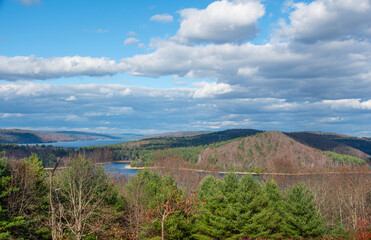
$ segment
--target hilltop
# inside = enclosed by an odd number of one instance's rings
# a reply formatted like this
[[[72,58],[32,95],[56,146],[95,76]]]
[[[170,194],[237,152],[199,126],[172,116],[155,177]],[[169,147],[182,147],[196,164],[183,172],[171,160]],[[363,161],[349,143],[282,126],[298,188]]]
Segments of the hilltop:
[[[200,153],[197,164],[202,165],[207,165],[214,164],[218,169],[230,171],[250,171],[291,172],[325,169],[330,169],[345,164],[363,164],[366,162],[361,159],[349,156],[342,159],[343,155],[337,154],[330,154],[303,144],[289,137],[284,133],[276,131],[270,131],[257,134],[253,136],[246,137],[217,146],[209,146]]]

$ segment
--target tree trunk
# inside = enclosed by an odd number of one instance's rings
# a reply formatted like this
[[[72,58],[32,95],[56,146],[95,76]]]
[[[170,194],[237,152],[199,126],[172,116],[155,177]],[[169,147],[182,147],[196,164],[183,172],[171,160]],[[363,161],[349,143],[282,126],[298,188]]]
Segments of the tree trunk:
[[[165,216],[163,216],[162,218],[161,225],[161,229],[162,227],[161,232],[161,239],[164,240],[164,230]]]

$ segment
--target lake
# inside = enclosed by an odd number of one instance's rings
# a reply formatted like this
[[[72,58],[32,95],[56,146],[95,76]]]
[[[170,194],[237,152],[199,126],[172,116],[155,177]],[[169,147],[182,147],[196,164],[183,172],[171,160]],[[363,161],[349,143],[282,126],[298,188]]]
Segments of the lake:
[[[125,168],[128,166],[130,166],[130,163],[113,163],[115,162],[111,163],[102,164],[106,170],[111,172],[113,174],[117,173],[120,175],[125,175],[129,174],[131,176],[135,175],[137,171],[141,171],[140,170]]]
[[[126,139],[101,139],[99,140],[82,140],[63,142],[41,143],[36,144],[38,145],[50,145],[56,147],[75,148],[83,147],[96,146],[101,146],[113,144],[127,142],[132,140]],[[30,145],[37,145],[35,144],[27,144]],[[28,145],[26,144],[19,144],[22,145]]]

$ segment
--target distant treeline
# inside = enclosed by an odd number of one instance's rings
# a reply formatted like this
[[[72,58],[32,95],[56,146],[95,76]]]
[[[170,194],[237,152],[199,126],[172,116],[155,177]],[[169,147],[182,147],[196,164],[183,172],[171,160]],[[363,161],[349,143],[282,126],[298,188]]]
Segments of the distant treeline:
[[[29,145],[7,144],[0,144],[0,152],[4,152],[6,157],[11,158],[17,159],[26,158],[30,157],[33,153],[38,155],[39,159],[41,160],[44,167],[53,167],[55,164],[58,158],[63,157],[67,157],[76,153],[75,149],[69,148],[56,147],[43,145]]]

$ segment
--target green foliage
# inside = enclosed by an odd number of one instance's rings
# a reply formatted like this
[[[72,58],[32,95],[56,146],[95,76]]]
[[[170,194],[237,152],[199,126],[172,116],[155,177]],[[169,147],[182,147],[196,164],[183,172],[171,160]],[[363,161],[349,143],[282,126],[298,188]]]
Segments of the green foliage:
[[[297,239],[302,238],[315,238],[323,235],[326,231],[325,225],[322,218],[321,218],[317,209],[316,209],[313,195],[310,192],[303,184],[297,184],[292,187],[289,191],[287,195],[287,199],[285,203],[284,216],[285,223],[283,226],[283,230],[286,236]]]
[[[39,159],[42,161],[44,167],[53,167],[55,164],[58,157],[67,156],[74,153],[76,151],[71,148],[66,148],[56,147],[41,145],[34,145],[32,146],[28,145],[6,144],[0,144],[0,151],[6,151],[7,155],[13,158],[17,159],[21,159],[30,157],[33,153],[37,154]]]
[[[88,154],[98,149],[108,149],[113,152],[112,160],[134,160],[133,166],[146,166],[153,163],[154,160],[153,153],[159,150],[163,150],[174,149],[172,153],[175,154],[192,163],[197,161],[199,152],[207,147],[216,148],[224,145],[232,141],[238,141],[242,137],[250,136],[260,132],[259,130],[243,129],[232,129],[234,130],[229,130],[186,137],[163,137],[146,139],[128,143],[111,145],[102,147],[98,146],[81,148],[77,151]]]
[[[161,219],[167,209],[165,206],[171,202],[175,203],[183,200],[183,196],[181,192],[178,188],[174,180],[171,176],[163,177],[153,172],[147,170],[143,170],[134,177],[130,179],[129,183],[125,185],[125,196],[129,204],[135,205],[136,208],[140,208],[142,213],[147,214],[152,219],[141,223],[144,229],[140,234],[142,238],[157,236],[161,236]],[[191,236],[194,229],[194,223],[195,219],[193,217],[189,218],[183,212],[174,212],[167,217],[165,223],[165,231],[166,239],[190,239]],[[137,189],[139,185],[141,189]]]
[[[13,233],[16,228],[22,226],[24,223],[24,218],[19,216],[15,217],[10,216],[7,214],[6,203],[6,198],[12,191],[16,191],[18,189],[12,189],[9,185],[11,178],[10,172],[8,168],[8,162],[4,159],[0,157],[0,239],[9,239],[13,238]],[[0,155],[3,156],[3,154]]]
[[[268,198],[259,182],[255,181],[249,174],[241,178],[234,174],[228,174],[221,180],[214,179],[213,177],[208,177],[203,181],[198,190],[200,198],[204,203],[199,219],[197,239],[206,239],[205,237],[220,239],[238,239],[246,237],[255,238],[260,238],[268,237],[273,238],[282,236],[278,231],[278,225],[279,216],[274,212],[273,208],[269,203]]]
[[[359,165],[365,165],[366,163],[365,161],[356,157],[351,156],[342,154],[339,154],[334,152],[328,151],[323,152],[329,157],[335,161],[337,161],[343,163],[347,163]]]
[[[198,146],[196,147],[187,147],[171,148],[160,150],[145,150],[140,154],[140,158],[135,159],[130,166],[137,167],[149,166],[151,165],[158,161],[159,161],[163,160],[167,158],[178,159],[183,159],[191,163],[197,163],[200,152],[206,148],[206,146]]]

